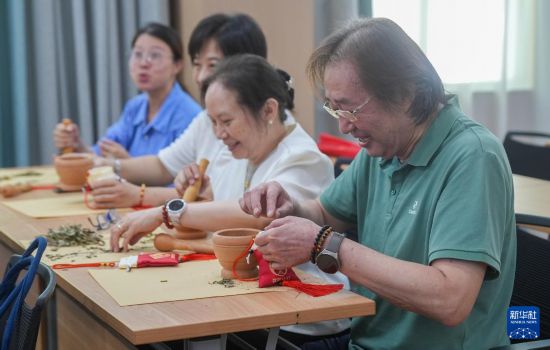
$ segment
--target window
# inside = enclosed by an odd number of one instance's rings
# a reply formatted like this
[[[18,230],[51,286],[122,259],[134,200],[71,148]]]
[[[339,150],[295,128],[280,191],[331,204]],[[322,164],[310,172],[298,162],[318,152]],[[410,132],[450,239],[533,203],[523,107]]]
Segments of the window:
[[[400,25],[412,39],[416,41],[426,54],[440,75],[445,84],[492,83],[512,79],[515,84],[524,87],[530,84],[532,73],[528,67],[532,67],[532,42],[526,40],[524,24],[529,22],[529,18],[532,14],[528,1],[485,0],[373,0],[373,16],[390,18]]]

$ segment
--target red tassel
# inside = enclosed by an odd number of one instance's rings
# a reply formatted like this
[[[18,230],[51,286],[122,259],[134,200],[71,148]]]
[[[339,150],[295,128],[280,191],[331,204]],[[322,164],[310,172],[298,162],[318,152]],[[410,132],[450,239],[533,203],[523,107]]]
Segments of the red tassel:
[[[310,284],[304,283],[300,281],[294,280],[284,280],[281,285],[285,286],[290,287],[307,294],[314,297],[324,296],[330,294],[337,292],[343,288],[343,284],[325,284],[321,285],[315,284]]]

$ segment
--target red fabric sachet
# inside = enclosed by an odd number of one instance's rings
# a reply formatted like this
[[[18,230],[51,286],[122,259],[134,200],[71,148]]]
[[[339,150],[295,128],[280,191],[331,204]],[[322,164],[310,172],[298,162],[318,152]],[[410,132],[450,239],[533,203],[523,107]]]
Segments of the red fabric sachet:
[[[338,291],[343,288],[343,284],[309,284],[301,282],[301,281],[292,268],[281,271],[272,271],[268,263],[257,249],[253,251],[258,262],[259,270],[259,287],[262,288],[280,285],[290,287],[315,297],[331,294]]]
[[[140,253],[137,257],[137,268],[146,267],[169,266],[174,266],[179,264],[179,254],[171,252],[160,252],[156,253]]]

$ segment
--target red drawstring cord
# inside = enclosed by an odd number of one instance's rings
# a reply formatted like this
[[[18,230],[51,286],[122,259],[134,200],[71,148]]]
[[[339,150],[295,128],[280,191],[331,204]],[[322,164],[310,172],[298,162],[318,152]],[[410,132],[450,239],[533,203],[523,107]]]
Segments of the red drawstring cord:
[[[65,264],[61,263],[52,265],[52,269],[67,269],[71,268],[88,267],[114,267],[116,266],[116,262],[99,262],[95,263],[91,263],[71,264],[67,263]]]
[[[191,254],[187,254],[180,256],[180,262],[184,262],[196,260],[213,260],[217,258],[214,254],[194,253],[189,253]]]
[[[35,186],[31,186],[32,190],[52,190],[56,188],[56,186],[54,185],[37,185]]]
[[[91,187],[90,189],[89,185],[86,185],[82,187],[82,191],[84,192],[84,203],[87,208],[92,210],[96,210],[96,208],[91,207],[88,200],[88,193],[91,192]]]
[[[254,243],[254,239],[252,238],[249,243],[247,248],[237,257],[233,263],[232,268],[232,274],[233,278],[238,280],[241,281],[254,281],[258,280],[258,277],[248,278],[241,278],[237,275],[236,270],[236,266],[239,261],[240,260],[248,255],[252,246]]]

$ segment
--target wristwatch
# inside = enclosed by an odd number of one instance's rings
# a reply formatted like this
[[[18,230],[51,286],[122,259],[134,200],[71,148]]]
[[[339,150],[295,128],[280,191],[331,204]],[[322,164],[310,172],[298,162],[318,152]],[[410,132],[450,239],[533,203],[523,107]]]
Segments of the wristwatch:
[[[166,213],[167,212],[170,223],[175,226],[180,226],[180,223],[179,223],[181,215],[186,211],[187,206],[185,201],[181,199],[173,199],[169,201],[165,204],[166,209]]]
[[[339,249],[346,235],[336,232],[332,232],[331,236],[326,246],[317,256],[315,261],[318,268],[322,271],[326,273],[333,274],[339,270],[340,266],[340,262],[338,256]]]

